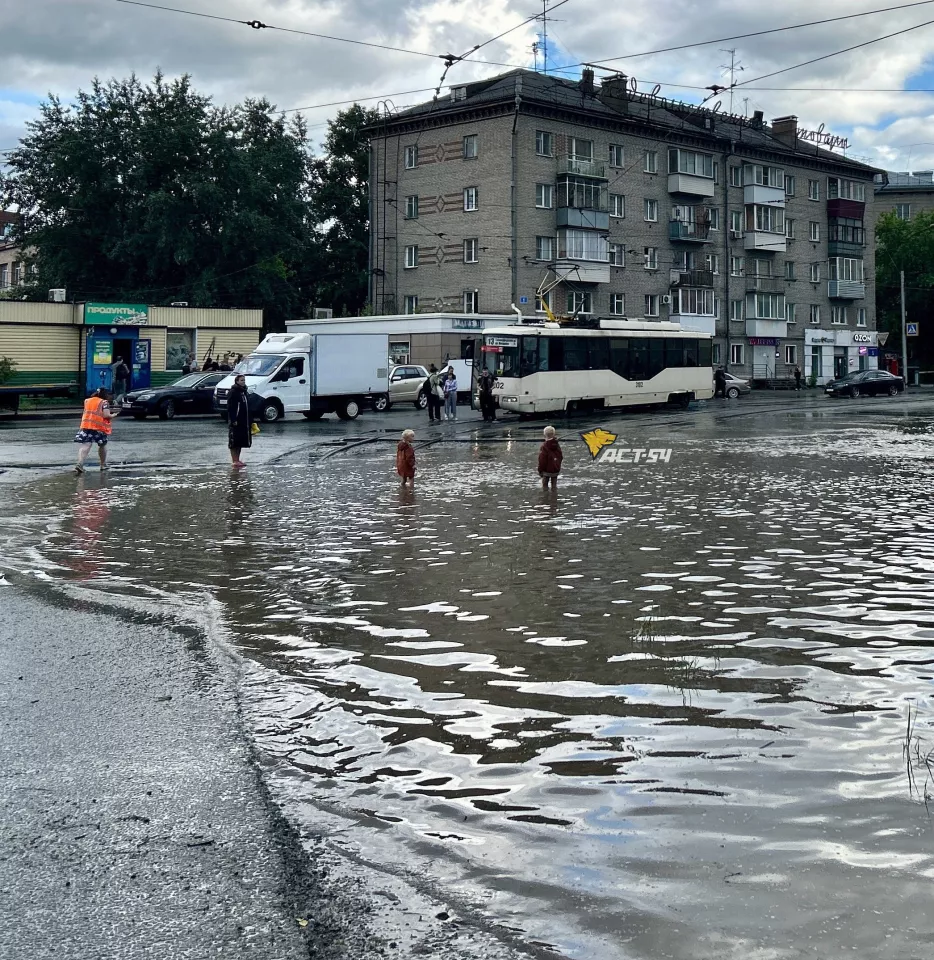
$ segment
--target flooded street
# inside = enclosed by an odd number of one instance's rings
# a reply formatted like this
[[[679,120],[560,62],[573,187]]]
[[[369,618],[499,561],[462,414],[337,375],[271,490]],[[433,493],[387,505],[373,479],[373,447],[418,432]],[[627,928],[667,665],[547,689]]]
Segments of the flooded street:
[[[934,936],[934,552],[934,405],[882,401],[621,416],[557,426],[566,457],[558,491],[544,494],[534,471],[542,424],[420,426],[416,447],[420,472],[414,492],[399,490],[393,474],[394,437],[365,437],[354,445],[308,445],[237,475],[217,466],[129,467],[109,475],[57,476],[5,490],[0,512],[0,548],[7,573],[57,581],[200,628],[246,661],[242,709],[268,764],[272,795],[352,864],[372,864],[442,898],[455,915],[488,919],[526,942],[576,960],[929,957]],[[671,449],[668,463],[598,462],[576,433],[598,425],[619,434],[615,447]]]

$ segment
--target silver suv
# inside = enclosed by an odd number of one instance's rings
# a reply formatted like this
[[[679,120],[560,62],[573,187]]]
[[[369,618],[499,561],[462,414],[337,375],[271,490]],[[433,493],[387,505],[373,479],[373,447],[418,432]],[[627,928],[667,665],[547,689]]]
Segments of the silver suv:
[[[429,374],[426,368],[420,365],[407,364],[394,366],[390,369],[389,382],[389,395],[382,394],[373,397],[373,407],[378,413],[388,410],[393,404],[403,402],[411,402],[419,409],[425,409],[427,405],[427,397],[423,389],[424,383]]]

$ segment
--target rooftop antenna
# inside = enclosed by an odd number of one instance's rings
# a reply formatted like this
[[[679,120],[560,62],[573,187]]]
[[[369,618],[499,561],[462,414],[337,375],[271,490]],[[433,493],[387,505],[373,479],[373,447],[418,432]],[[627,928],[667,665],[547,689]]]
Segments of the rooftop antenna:
[[[539,45],[537,40],[532,43],[531,47],[533,55],[534,70],[537,72],[538,70],[538,57]]]
[[[547,76],[547,0],[542,0],[543,11],[542,16],[542,29],[543,69],[543,73]]]
[[[736,49],[721,49],[721,52],[730,53],[730,65],[721,64],[721,70],[725,71],[729,71],[730,81],[729,89],[730,91],[730,102],[729,113],[733,116],[733,89],[735,85],[737,72],[743,72],[744,68],[736,59]]]

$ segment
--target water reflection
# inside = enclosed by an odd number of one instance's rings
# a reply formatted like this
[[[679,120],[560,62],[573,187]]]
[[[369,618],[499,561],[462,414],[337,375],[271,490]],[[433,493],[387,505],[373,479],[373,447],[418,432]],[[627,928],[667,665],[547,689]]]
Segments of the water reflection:
[[[354,825],[343,840],[365,856],[435,877],[501,920],[576,957],[643,957],[918,956],[934,929],[921,879],[934,874],[930,827],[905,774],[905,703],[918,702],[913,777],[931,733],[934,547],[929,462],[895,430],[879,423],[870,430],[772,437],[674,439],[672,462],[657,470],[599,469],[569,443],[561,490],[532,490],[528,443],[443,445],[423,451],[417,492],[386,479],[385,456],[369,448],[331,458],[313,471],[281,464],[247,474],[143,477],[120,482],[84,520],[50,528],[42,549],[47,560],[73,566],[78,544],[105,560],[130,544],[149,561],[132,574],[152,589],[208,586],[225,606],[227,630],[256,668],[247,681],[246,711],[261,745],[296,771],[291,796],[336,808]],[[25,513],[39,516],[55,508],[40,484],[26,491]]]

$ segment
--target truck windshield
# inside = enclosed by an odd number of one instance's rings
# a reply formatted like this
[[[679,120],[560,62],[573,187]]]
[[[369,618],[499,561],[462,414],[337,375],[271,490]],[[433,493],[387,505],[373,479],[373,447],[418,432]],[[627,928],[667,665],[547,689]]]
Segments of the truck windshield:
[[[488,370],[496,377],[519,377],[520,337],[494,336],[484,337],[483,348],[483,367]]]
[[[264,377],[271,375],[286,358],[282,355],[265,355],[255,354],[247,357],[234,368],[234,374],[249,376]]]

